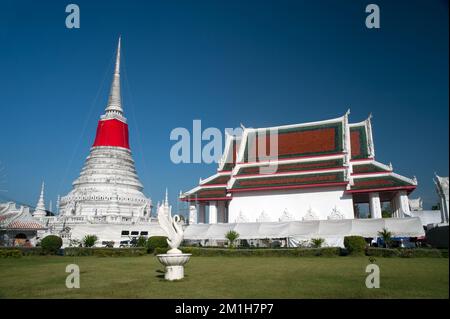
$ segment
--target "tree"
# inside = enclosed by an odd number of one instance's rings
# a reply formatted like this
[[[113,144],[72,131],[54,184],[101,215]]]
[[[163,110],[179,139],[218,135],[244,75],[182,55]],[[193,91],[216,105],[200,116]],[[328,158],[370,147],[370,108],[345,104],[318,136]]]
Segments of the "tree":
[[[234,230],[230,230],[225,234],[225,238],[228,239],[230,247],[230,248],[234,248],[234,242],[239,238],[239,234],[235,231]]]
[[[321,248],[323,244],[325,241],[325,239],[321,238],[312,238],[311,241],[311,247],[314,248]]]
[[[392,234],[387,228],[383,228],[381,232],[380,230],[378,233],[378,236],[382,238],[384,242],[385,248],[389,248],[390,243],[391,245],[392,238]]]
[[[93,247],[97,241],[98,239],[99,238],[95,235],[86,235],[83,239],[83,243],[84,247]]]

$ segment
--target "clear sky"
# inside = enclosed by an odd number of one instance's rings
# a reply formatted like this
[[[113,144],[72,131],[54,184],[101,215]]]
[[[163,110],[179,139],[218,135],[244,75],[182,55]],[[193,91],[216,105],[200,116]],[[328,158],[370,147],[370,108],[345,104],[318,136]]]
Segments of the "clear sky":
[[[78,175],[94,139],[97,122],[106,105],[118,35],[122,35],[123,62],[122,77],[123,106],[130,126],[130,141],[138,173],[145,187],[145,191],[155,202],[163,198],[164,190],[168,187],[172,204],[176,207],[177,192],[196,186],[200,177],[206,178],[216,171],[216,164],[172,164],[169,153],[174,142],[168,139],[173,128],[182,127],[192,130],[192,120],[201,118],[203,127],[233,128],[242,123],[249,127],[271,126],[321,120],[341,116],[350,107],[352,123],[363,120],[372,112],[376,159],[387,164],[392,161],[395,172],[410,177],[417,175],[419,186],[412,197],[422,196],[427,208],[438,201],[432,180],[434,172],[448,177],[449,156],[449,86],[448,1],[248,1],[181,0],[161,1],[74,1],[81,9],[81,29],[67,29],[65,8],[69,1],[2,1],[0,12],[0,191],[0,200],[10,199],[32,205],[37,202],[41,180],[46,181],[46,200],[55,203],[57,194],[65,195]],[[377,3],[381,11],[381,29],[365,28],[365,5]]]

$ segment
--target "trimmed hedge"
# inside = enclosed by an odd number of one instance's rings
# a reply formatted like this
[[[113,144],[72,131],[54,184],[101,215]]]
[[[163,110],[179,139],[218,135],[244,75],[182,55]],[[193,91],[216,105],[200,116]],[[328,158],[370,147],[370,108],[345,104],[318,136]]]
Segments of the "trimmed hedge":
[[[344,239],[344,245],[347,250],[349,255],[364,255],[365,253],[366,245],[367,245],[364,238],[360,236],[345,236]]]
[[[189,253],[193,256],[211,257],[218,256],[243,257],[244,256],[273,257],[313,257],[317,256],[328,257],[340,256],[340,248],[336,247],[318,248],[301,248],[279,249],[229,249],[217,248],[211,249],[207,248],[185,247],[180,249],[185,253]],[[164,254],[167,250],[163,248],[156,248],[154,251],[155,254]]]
[[[146,248],[102,248],[80,247],[69,247],[64,249],[64,256],[86,256],[109,257],[127,257],[142,256],[147,253]]]
[[[427,249],[417,248],[407,249],[403,248],[395,249],[384,248],[368,247],[366,250],[366,256],[383,257],[391,257],[414,258],[422,258],[420,257],[437,258],[448,257],[445,252],[437,249]]]
[[[22,253],[20,250],[16,249],[0,249],[0,258],[10,258],[8,257],[18,258],[22,257]]]
[[[396,249],[383,248],[373,247],[368,247],[366,250],[366,254],[367,256],[382,257],[398,257],[400,254],[398,250]]]
[[[22,247],[19,246],[15,247],[0,247],[0,251],[3,250],[16,250],[20,251],[22,256],[30,256],[43,255],[45,254],[42,249],[43,248],[37,247]]]
[[[399,249],[400,255],[400,257],[409,258],[413,257],[418,258],[428,257],[435,258],[439,258],[444,257],[439,249],[427,249],[415,248],[413,249]]]

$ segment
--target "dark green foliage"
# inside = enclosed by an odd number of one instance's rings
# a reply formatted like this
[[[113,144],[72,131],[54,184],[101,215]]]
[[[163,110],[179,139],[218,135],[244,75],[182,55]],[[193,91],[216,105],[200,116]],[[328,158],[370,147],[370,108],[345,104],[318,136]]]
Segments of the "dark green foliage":
[[[146,248],[99,248],[77,247],[68,247],[64,249],[64,256],[86,256],[109,257],[125,257],[142,256],[146,254]]]
[[[321,248],[323,244],[325,241],[325,239],[321,238],[312,238],[311,241],[311,247],[314,248]]]
[[[143,236],[141,236],[137,239],[136,243],[136,247],[146,247],[147,243],[147,238]]]
[[[399,249],[400,255],[401,257],[408,258],[413,257],[417,258],[426,257],[439,258],[443,257],[443,256],[440,250],[436,249],[423,249],[418,248],[414,249]]]
[[[382,257],[398,257],[400,254],[398,250],[396,249],[383,248],[373,247],[368,247],[366,250],[366,254],[367,256]]]
[[[195,256],[211,257],[218,256],[243,257],[244,256],[273,257],[316,257],[314,256],[332,257],[339,256],[340,252],[340,248],[336,247],[318,248],[298,248],[276,249],[237,249],[209,248],[185,247],[180,249],[185,253],[189,253]],[[161,254],[166,252],[162,249],[155,249],[154,254]]]
[[[381,232],[380,230],[378,233],[378,236],[382,238],[384,243],[385,247],[388,248],[391,246],[392,240],[392,234],[387,228],[383,228]]]
[[[43,255],[45,254],[42,249],[41,247],[0,247],[0,250],[16,250],[20,251],[22,256],[32,256]]]
[[[0,258],[8,258],[12,257],[13,258],[17,258],[22,257],[22,253],[20,250],[14,249],[0,249]]]
[[[48,254],[56,254],[61,247],[62,245],[62,240],[59,236],[53,235],[49,235],[42,239],[40,244],[42,249],[43,253]]]
[[[234,243],[239,237],[239,233],[233,230],[230,230],[225,234],[225,238],[228,239],[229,243],[229,247],[232,248],[234,247]]]
[[[445,257],[445,253],[437,249],[423,249],[419,248],[407,249],[403,248],[395,249],[384,248],[368,247],[366,250],[366,256],[383,257],[391,257],[414,258],[418,258],[425,257],[438,258]]]
[[[163,236],[153,236],[153,237],[148,238],[146,246],[148,253],[152,253],[154,252],[156,248],[160,248],[164,249],[164,254],[167,250],[168,246],[167,239],[167,237]]]
[[[99,238],[95,235],[86,235],[83,239],[83,246],[86,247],[93,247],[97,241],[98,239]]]
[[[366,243],[364,238],[360,236],[348,236],[344,237],[344,245],[347,250],[349,255],[364,255],[366,246]]]

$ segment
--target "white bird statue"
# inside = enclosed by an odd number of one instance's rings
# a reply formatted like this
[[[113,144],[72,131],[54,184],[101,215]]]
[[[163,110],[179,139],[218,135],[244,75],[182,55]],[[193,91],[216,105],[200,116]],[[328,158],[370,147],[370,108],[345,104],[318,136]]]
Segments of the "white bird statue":
[[[171,217],[171,210],[168,204],[167,191],[166,192],[166,199],[162,205],[158,209],[158,221],[160,226],[166,233],[168,238],[167,239],[168,245],[172,248],[166,253],[171,254],[180,254],[183,252],[178,249],[183,239],[183,231],[182,227],[179,223],[181,218],[177,215]]]

